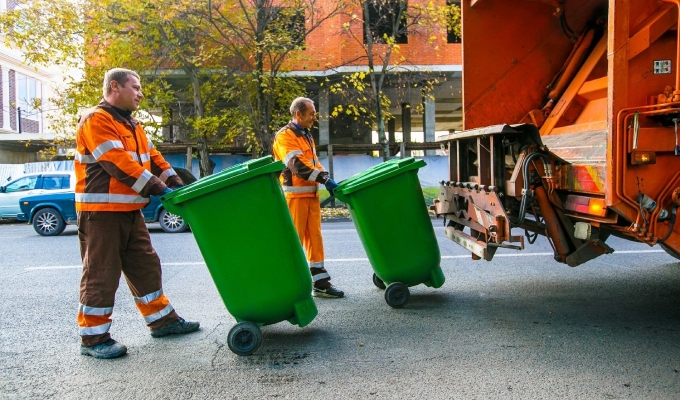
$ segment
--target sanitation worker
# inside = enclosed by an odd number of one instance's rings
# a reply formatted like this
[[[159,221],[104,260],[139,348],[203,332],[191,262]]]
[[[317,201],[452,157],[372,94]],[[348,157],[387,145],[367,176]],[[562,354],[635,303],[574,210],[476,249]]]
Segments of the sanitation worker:
[[[193,332],[199,329],[199,323],[187,321],[179,317],[163,292],[160,261],[151,243],[141,210],[149,201],[149,196],[166,194],[184,183],[147,138],[140,122],[131,116],[143,98],[139,75],[131,70],[116,68],[106,72],[103,84],[103,101],[83,114],[78,122],[77,139],[77,152],[74,164],[77,182],[75,191],[78,231],[83,268],[80,286],[78,322],[81,339],[81,354],[101,358],[112,358],[124,355],[127,351],[126,347],[112,339],[109,333],[115,297],[121,274],[124,275],[137,307],[154,337]]]
[[[330,284],[330,276],[324,265],[325,258],[321,230],[321,210],[317,190],[319,184],[323,184],[331,195],[337,186],[317,158],[314,140],[309,130],[317,119],[314,103],[310,98],[298,97],[292,103],[290,109],[292,121],[278,131],[274,139],[273,150],[275,159],[283,161],[286,167],[279,176],[296,231],[305,250],[313,282],[313,290],[312,295],[317,297],[340,298],[344,296],[344,292]]]

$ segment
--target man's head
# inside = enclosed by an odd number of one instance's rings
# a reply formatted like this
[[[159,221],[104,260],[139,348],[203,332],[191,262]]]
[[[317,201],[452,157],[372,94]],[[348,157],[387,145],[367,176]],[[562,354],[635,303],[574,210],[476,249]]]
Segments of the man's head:
[[[103,84],[103,91],[104,99],[110,104],[118,108],[128,111],[134,111],[138,109],[140,101],[143,97],[139,74],[131,70],[120,68],[115,68],[106,72]]]
[[[304,128],[310,129],[316,120],[317,120],[315,107],[312,99],[302,97],[298,97],[293,101],[291,105],[290,110],[292,117],[292,121],[300,126]]]

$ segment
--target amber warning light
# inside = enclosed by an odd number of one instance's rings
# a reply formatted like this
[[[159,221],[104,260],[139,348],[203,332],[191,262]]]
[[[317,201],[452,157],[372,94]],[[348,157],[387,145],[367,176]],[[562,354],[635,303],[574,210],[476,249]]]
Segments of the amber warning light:
[[[568,195],[565,208],[572,211],[602,217],[606,216],[606,205],[603,199],[574,195]]]
[[[634,151],[631,155],[631,164],[636,165],[656,164],[656,156],[655,152],[642,152]]]

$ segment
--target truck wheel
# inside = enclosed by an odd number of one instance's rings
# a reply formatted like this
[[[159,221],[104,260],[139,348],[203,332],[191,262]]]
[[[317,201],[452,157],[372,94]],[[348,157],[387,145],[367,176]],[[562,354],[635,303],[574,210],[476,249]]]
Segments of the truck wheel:
[[[380,289],[385,290],[386,288],[386,286],[384,282],[374,273],[372,278],[373,280],[374,285]]]
[[[680,253],[676,252],[669,247],[662,243],[659,243],[662,249],[667,253],[673,257],[680,260]]]
[[[390,307],[395,308],[401,308],[408,302],[410,295],[409,288],[404,284],[399,282],[395,282],[386,287],[385,293],[385,300]]]
[[[65,223],[59,212],[53,208],[43,208],[37,212],[33,218],[33,227],[37,233],[43,236],[55,236],[61,234],[65,228]]]
[[[255,323],[246,321],[237,324],[230,330],[227,341],[229,349],[236,354],[242,356],[247,356],[253,354],[259,347],[262,340],[262,336],[259,328]]]
[[[179,233],[183,232],[187,229],[187,225],[183,218],[178,215],[168,212],[163,208],[159,213],[159,222],[161,227],[165,232],[170,233]]]

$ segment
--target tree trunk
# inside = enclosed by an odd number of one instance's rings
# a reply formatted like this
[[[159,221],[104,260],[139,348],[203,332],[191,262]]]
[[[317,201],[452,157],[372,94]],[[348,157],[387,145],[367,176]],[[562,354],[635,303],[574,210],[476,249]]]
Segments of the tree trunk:
[[[209,155],[208,140],[205,132],[197,132],[197,142],[200,176],[201,178],[212,174],[214,167],[214,163],[210,160]],[[200,91],[200,82],[195,70],[190,70],[189,74],[191,78],[193,93],[193,104],[196,118],[201,119],[204,115],[204,111],[202,99]]]

